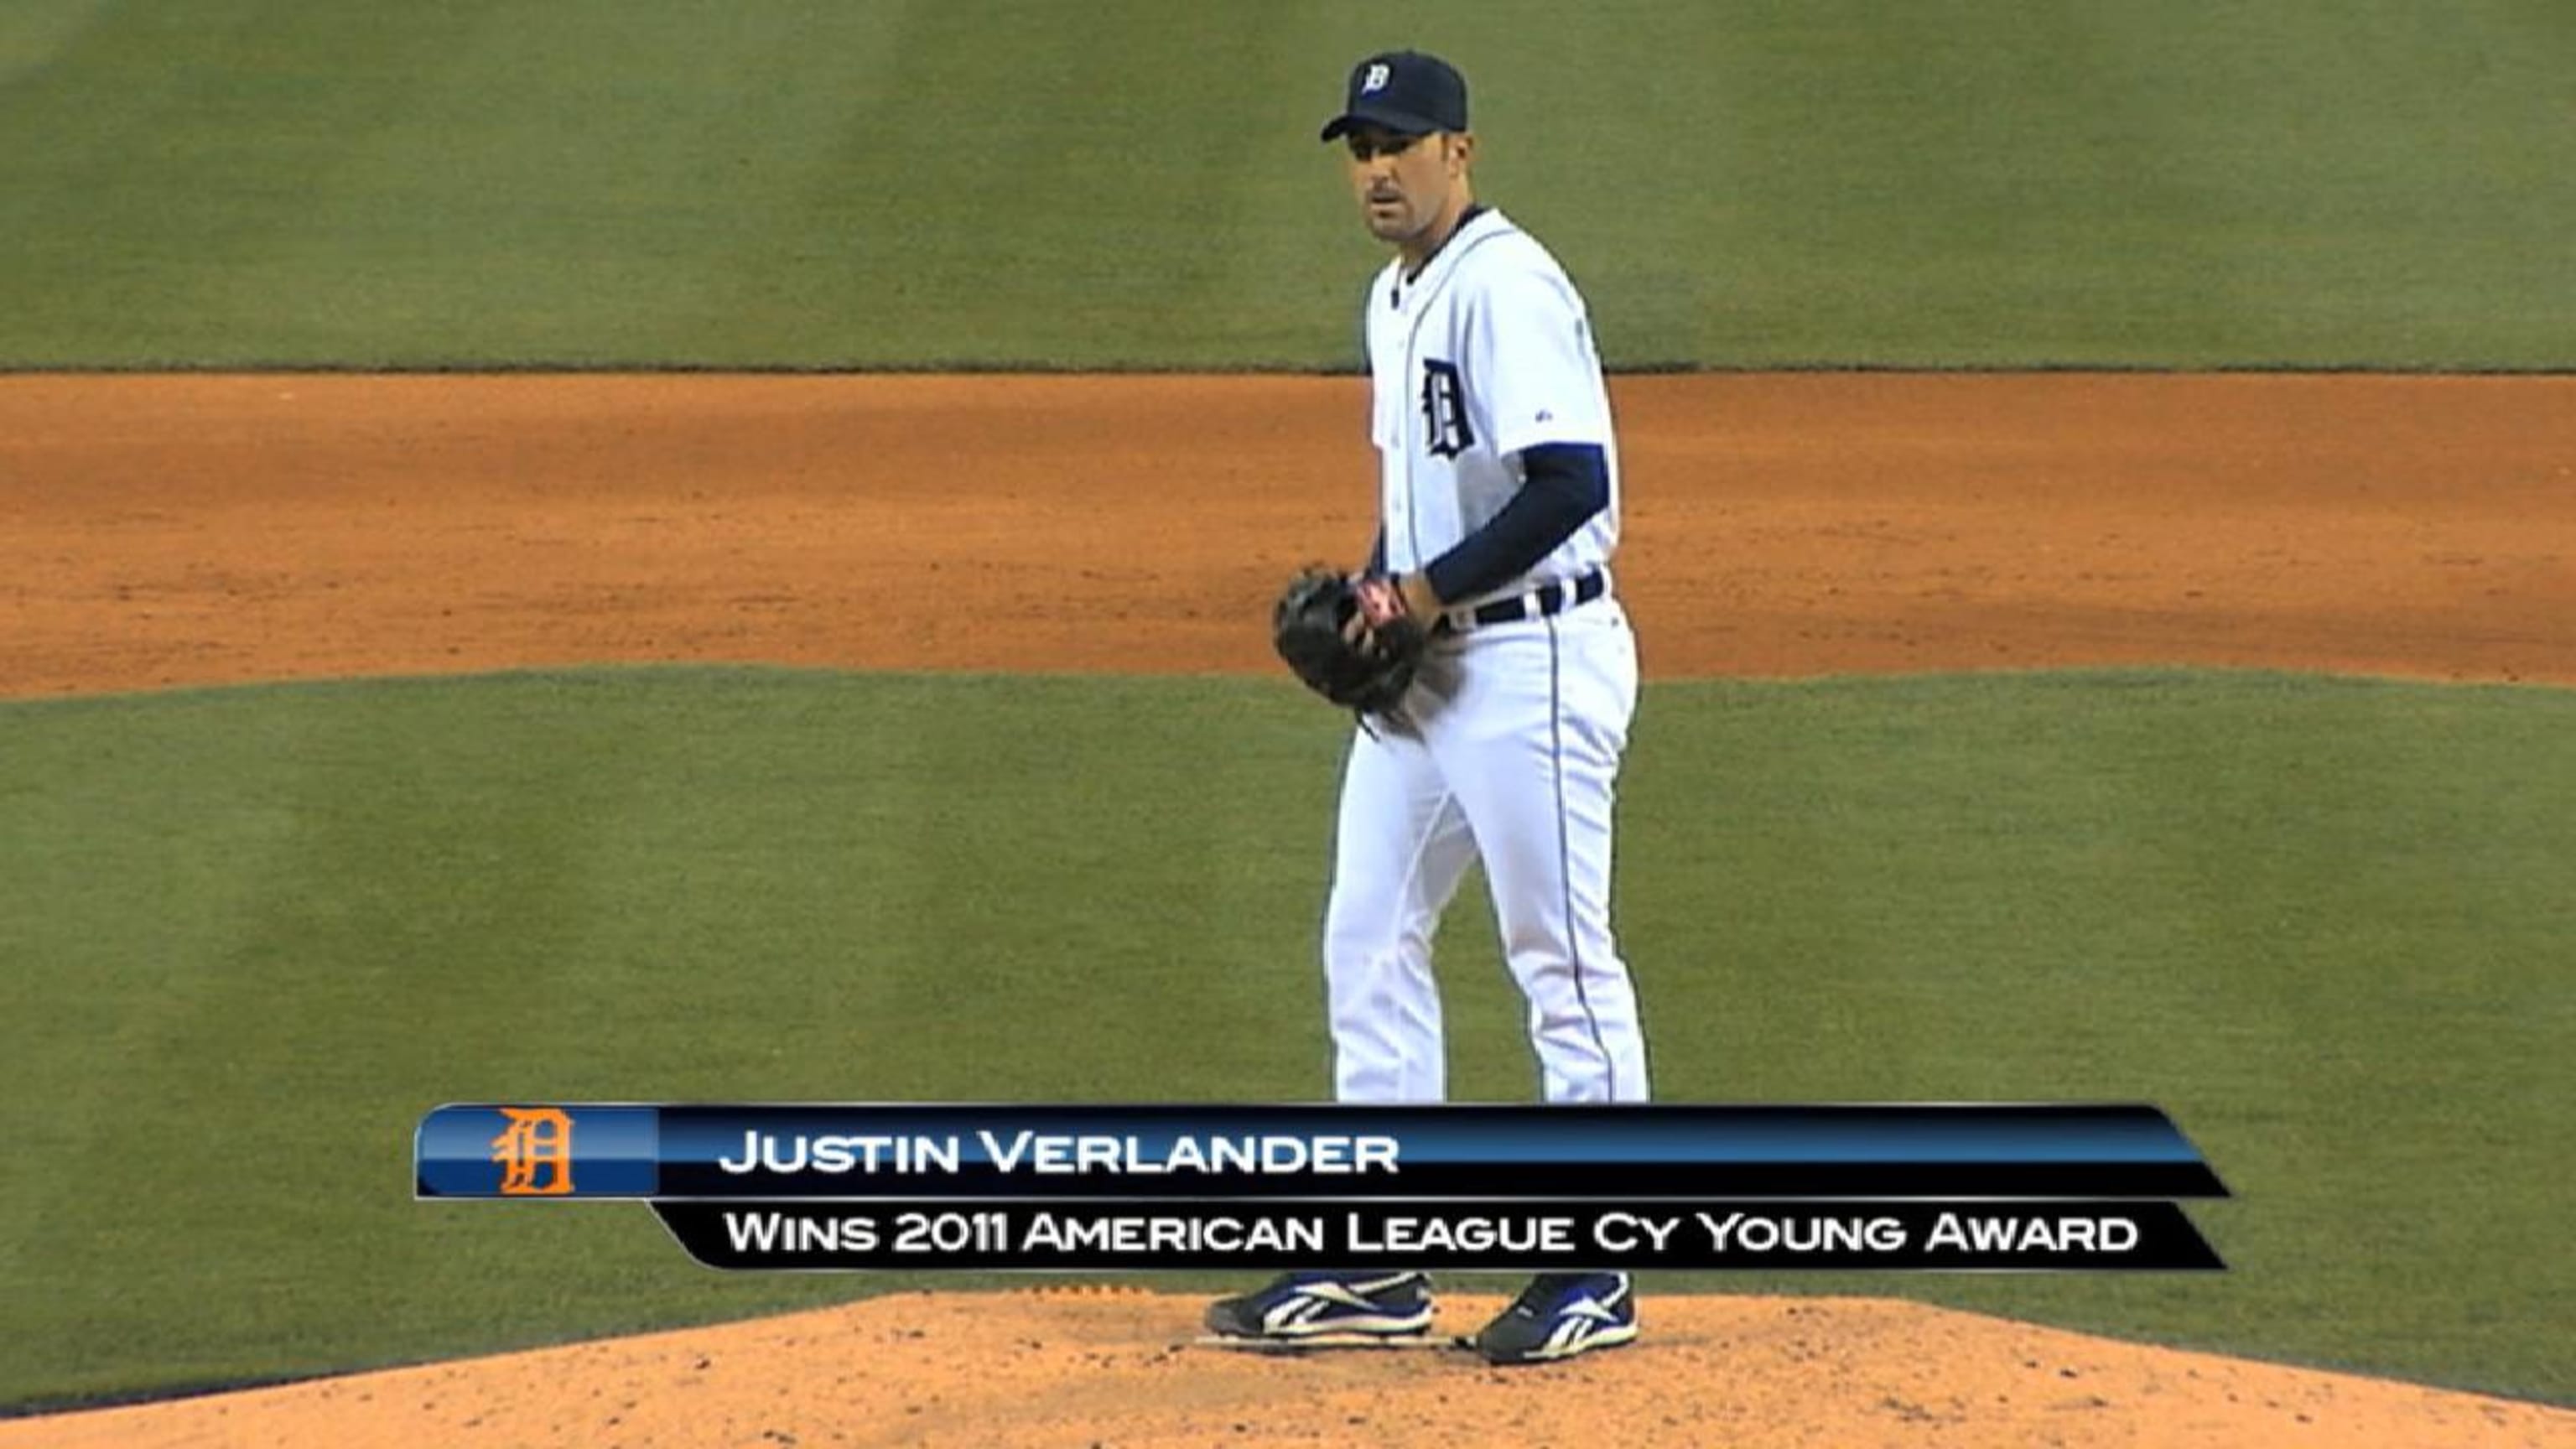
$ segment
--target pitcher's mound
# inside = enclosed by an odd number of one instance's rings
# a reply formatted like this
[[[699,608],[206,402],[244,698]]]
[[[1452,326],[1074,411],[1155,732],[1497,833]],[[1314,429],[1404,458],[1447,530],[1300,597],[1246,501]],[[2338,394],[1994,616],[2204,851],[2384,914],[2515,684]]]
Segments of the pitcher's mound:
[[[819,1312],[187,1400],[0,1424],[0,1446],[623,1446],[1116,1446],[1322,1445],[1633,1449],[1661,1446],[2275,1446],[2576,1445],[2576,1414],[2542,1406],[2119,1342],[1903,1302],[1845,1298],[1649,1297],[1639,1343],[1553,1367],[1499,1371],[1457,1352],[1255,1354],[1198,1345],[1201,1300],[1146,1292],[1032,1292],[989,1294],[905,1293]],[[1502,1299],[1445,1296],[1435,1339],[1471,1331]]]

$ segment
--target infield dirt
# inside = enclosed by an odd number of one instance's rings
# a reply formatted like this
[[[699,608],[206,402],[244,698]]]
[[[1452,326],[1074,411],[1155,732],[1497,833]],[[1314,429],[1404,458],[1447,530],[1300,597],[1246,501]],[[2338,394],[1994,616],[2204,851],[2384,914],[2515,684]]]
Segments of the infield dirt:
[[[871,668],[1193,672],[1269,670],[1267,603],[1294,565],[1364,553],[1373,499],[1360,380],[1253,378],[58,376],[0,377],[1,694],[36,695],[317,676],[482,670],[535,664],[724,660]],[[1627,496],[1619,574],[1651,676],[1780,675],[2158,662],[2324,669],[2468,680],[2576,680],[2576,378],[1725,375],[1618,378]]]
[[[0,377],[0,695],[37,696],[283,679],[611,662],[742,661],[858,668],[1224,672],[1267,670],[1266,602],[1290,568],[1363,550],[1371,495],[1358,380],[1252,378],[61,376]],[[1773,675],[2161,663],[2332,670],[2453,680],[2576,682],[2576,378],[2066,376],[1643,376],[1616,380],[1629,502],[1618,574],[1652,676]],[[2533,1405],[2127,1344],[1908,1304],[1856,1299],[1650,1298],[1641,1345],[1556,1369],[1505,1373],[1435,1352],[1267,1358],[1193,1347],[1195,1301],[1142,1293],[900,1294],[821,1313],[0,1425],[0,1445],[1374,1445],[2507,1445],[2576,1444],[2576,1414]],[[1447,1300],[1445,1329],[1468,1329],[1493,1301]]]

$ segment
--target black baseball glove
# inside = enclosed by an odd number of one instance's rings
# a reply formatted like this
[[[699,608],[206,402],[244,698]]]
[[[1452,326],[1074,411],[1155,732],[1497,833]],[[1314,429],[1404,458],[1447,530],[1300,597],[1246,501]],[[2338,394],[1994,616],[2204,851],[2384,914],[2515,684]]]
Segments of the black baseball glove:
[[[1406,611],[1392,579],[1353,576],[1312,565],[1291,580],[1274,607],[1274,649],[1304,684],[1333,704],[1364,714],[1389,714],[1399,705],[1417,672],[1428,640],[1424,630]]]

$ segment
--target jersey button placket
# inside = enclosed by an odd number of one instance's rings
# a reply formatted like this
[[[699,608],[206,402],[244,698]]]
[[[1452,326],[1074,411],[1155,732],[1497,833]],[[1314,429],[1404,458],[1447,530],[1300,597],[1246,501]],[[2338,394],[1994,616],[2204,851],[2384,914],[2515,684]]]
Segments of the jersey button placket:
[[[1414,408],[1400,405],[1399,414],[1403,420],[1403,484],[1400,501],[1402,523],[1411,551],[1410,570],[1421,570],[1431,561],[1424,554],[1418,531],[1416,463],[1420,455],[1419,434],[1423,422]],[[1399,287],[1399,312],[1407,340],[1403,351],[1404,369],[1399,376],[1399,398],[1409,398],[1419,368],[1420,319],[1412,315],[1419,298],[1419,277],[1412,288]]]

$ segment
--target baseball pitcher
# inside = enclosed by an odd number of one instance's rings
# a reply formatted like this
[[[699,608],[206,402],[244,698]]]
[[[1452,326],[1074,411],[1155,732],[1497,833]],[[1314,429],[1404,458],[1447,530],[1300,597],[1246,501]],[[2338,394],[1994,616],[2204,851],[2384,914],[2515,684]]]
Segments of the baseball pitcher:
[[[1273,617],[1278,652],[1312,688],[1359,716],[1343,778],[1324,950],[1336,1093],[1343,1102],[1418,1102],[1445,1098],[1444,1049],[1431,949],[1436,926],[1471,861],[1482,859],[1509,967],[1524,997],[1544,1096],[1550,1102],[1644,1102],[1650,1093],[1635,991],[1610,926],[1613,800],[1638,686],[1634,640],[1608,573],[1619,525],[1619,468],[1609,404],[1584,302],[1553,256],[1500,212],[1475,202],[1465,80],[1440,58],[1406,50],[1363,59],[1350,75],[1344,109],[1321,134],[1346,146],[1346,171],[1365,226],[1396,253],[1368,288],[1363,317],[1381,487],[1377,537],[1368,566],[1355,577],[1312,570],[1293,581]],[[1420,1273],[1305,1273],[1211,1306],[1208,1326],[1221,1336],[1280,1341],[1425,1333],[1433,1320],[1429,1283]],[[1543,1274],[1473,1342],[1495,1364],[1546,1362],[1634,1340],[1638,1319],[1627,1274]]]

